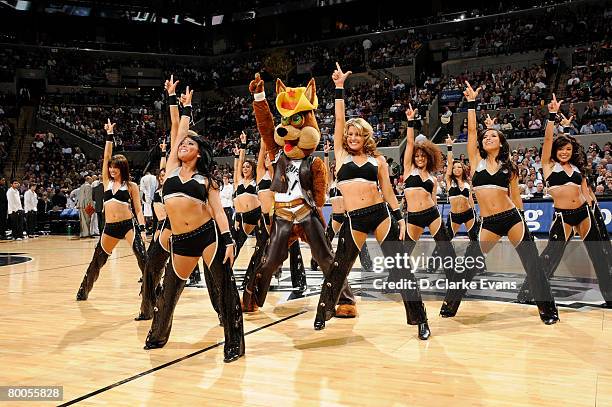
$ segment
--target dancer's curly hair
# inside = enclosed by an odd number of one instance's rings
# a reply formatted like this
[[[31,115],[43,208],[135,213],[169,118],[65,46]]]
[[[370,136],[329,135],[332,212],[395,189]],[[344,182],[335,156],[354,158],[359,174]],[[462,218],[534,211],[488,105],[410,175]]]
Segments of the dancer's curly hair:
[[[557,136],[553,141],[551,152],[551,159],[557,163],[557,151],[568,144],[571,144],[572,148],[572,155],[569,162],[574,165],[579,169],[582,174],[586,174],[586,166],[587,166],[585,158],[584,149],[580,142],[578,142],[574,136],[562,134]]]
[[[363,150],[366,155],[377,157],[382,154],[377,149],[377,144],[373,137],[373,128],[367,121],[361,118],[354,118],[346,121],[344,130],[343,141],[343,149],[352,155],[359,153],[355,152],[350,149],[347,142],[348,132],[349,127],[351,126],[355,127],[360,135],[364,136],[364,141]]]
[[[518,169],[516,165],[510,160],[510,148],[504,133],[498,130],[489,128],[482,131],[478,133],[477,141],[478,143],[478,148],[481,158],[486,159],[488,155],[484,148],[483,143],[483,139],[487,131],[494,131],[498,136],[500,140],[500,149],[498,154],[496,160],[500,165],[500,169],[509,173],[511,178],[518,176]]]
[[[434,143],[429,140],[415,143],[415,144],[412,156],[412,162],[415,163],[415,157],[418,151],[422,151],[427,157],[426,170],[430,173],[436,172],[440,171],[443,165],[443,160],[442,153]]]

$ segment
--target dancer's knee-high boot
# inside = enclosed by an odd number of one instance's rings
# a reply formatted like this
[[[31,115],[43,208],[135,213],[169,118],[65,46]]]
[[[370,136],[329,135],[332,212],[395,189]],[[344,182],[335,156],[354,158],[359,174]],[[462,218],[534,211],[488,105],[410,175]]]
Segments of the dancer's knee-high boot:
[[[584,240],[585,246],[594,268],[598,281],[599,286],[607,308],[612,308],[612,260],[607,254],[606,249],[606,245],[609,241],[605,241],[600,228],[596,227],[596,220],[593,214],[589,211],[589,215],[591,222],[591,227]]]
[[[133,252],[136,257],[138,265],[142,275],[144,275],[144,272],[147,260],[147,256],[145,247],[145,243],[142,238],[141,234],[135,231],[134,234],[134,238],[133,242],[132,247]]]
[[[344,283],[359,253],[359,249],[354,242],[348,222],[344,222],[338,234],[338,245],[332,265],[323,283],[314,324],[315,330],[319,330],[324,329],[326,321],[334,317],[335,307],[340,297],[341,292],[344,287]]]
[[[487,271],[485,261],[484,262],[485,257],[482,251],[480,246],[478,232],[480,230],[481,220],[475,216],[474,222],[472,226],[468,231],[468,237],[470,241],[466,249],[466,257],[469,249],[469,253],[473,256],[474,259],[479,259],[482,261],[476,264],[476,275],[484,274]],[[452,228],[451,231],[452,234]]]
[[[255,248],[244,276],[240,289],[242,292],[246,287],[248,281],[254,277],[255,270],[261,261],[267,248],[268,243],[269,239],[269,234],[266,228],[263,218],[262,218],[256,227],[255,234],[256,232],[256,239]]]
[[[174,270],[171,261],[167,263],[162,289],[157,301],[151,327],[146,339],[145,349],[161,348],[167,343],[171,331],[174,311],[181,294],[186,284],[186,280],[181,279]]]
[[[548,325],[556,323],[559,319],[558,312],[549,284],[544,271],[542,268],[537,248],[532,236],[529,231],[525,222],[524,224],[524,234],[523,239],[515,248],[523,266],[527,274],[528,283],[530,287],[530,291],[538,308],[541,320]]]
[[[218,289],[214,283],[214,279],[210,270],[205,263],[203,273],[205,282],[214,311],[216,312],[219,320],[219,324],[223,327],[223,319],[221,311],[220,301],[220,295]]]
[[[422,300],[417,279],[413,271],[415,270],[405,269],[399,270],[394,266],[390,271],[390,276],[393,275],[392,279],[397,280],[398,276],[413,287],[407,286],[400,291],[406,314],[408,325],[418,325],[418,337],[422,340],[427,340],[431,334],[427,321],[426,309]],[[396,220],[392,218],[392,223],[389,232],[384,240],[381,244],[381,249],[385,258],[394,258],[398,253],[399,248],[410,256],[415,246],[415,242],[411,240],[405,242],[399,243],[399,226]]]
[[[84,276],[76,297],[77,301],[82,301],[87,300],[89,292],[91,291],[95,282],[98,278],[101,269],[107,261],[109,256],[102,247],[99,241],[94,251],[93,257]]]
[[[247,240],[248,239],[248,235],[244,231],[242,222],[239,222],[239,227],[235,232],[235,239],[236,243],[235,258],[238,258],[241,249]]]
[[[158,240],[153,240],[150,245],[148,252],[148,257],[144,272],[142,288],[142,293],[140,311],[139,315],[134,319],[139,320],[149,320],[153,318],[154,309],[156,301],[156,295],[160,288],[159,285],[163,271],[170,254],[162,248]]]
[[[546,276],[548,280],[553,276],[561,261],[569,240],[565,233],[563,218],[561,214],[555,212],[555,216],[549,230],[549,240],[545,248],[540,255],[540,262]],[[528,278],[526,277],[520,289],[517,297],[517,301],[524,304],[533,302],[533,298],[530,292]]]
[[[373,269],[373,263],[370,256],[367,244],[367,242],[365,242],[361,249],[360,254],[359,252],[359,257],[362,269],[362,271],[372,271]]]
[[[436,246],[439,250],[438,252],[440,256],[443,260],[443,265],[452,264],[453,266],[448,267],[443,267],[445,272],[446,278],[450,280],[453,276],[454,272],[454,267],[456,256],[455,251],[443,221],[441,219],[441,224],[438,230],[433,237],[436,242]]]
[[[303,291],[307,289],[306,275],[302,257],[300,247],[300,243],[298,239],[289,247],[290,267],[291,275],[292,287],[298,289],[298,291]]]
[[[594,204],[591,210],[595,219],[600,235],[602,239],[603,248],[607,254],[607,258],[609,259],[612,265],[612,245],[605,221],[598,203],[594,201]]]
[[[218,304],[223,321],[225,339],[224,348],[224,362],[228,363],[234,361],[245,354],[245,347],[242,312],[239,294],[235,282],[235,280],[231,266],[223,261],[225,250],[225,246],[219,245],[217,252],[210,267],[213,283],[219,293],[218,298]]]
[[[201,272],[200,271],[199,264],[196,264],[191,274],[190,274],[187,286],[191,287],[192,286],[197,286],[202,280]]]
[[[452,286],[448,289],[440,311],[440,315],[446,318],[455,316],[461,303],[461,302],[467,291],[465,287],[467,285],[472,281],[474,277],[481,269],[475,260],[474,267],[467,269],[462,273],[455,272],[449,280],[451,282]],[[469,244],[465,253],[465,258],[472,258],[476,259],[481,255],[482,264],[484,264],[484,256],[477,241],[475,244]]]
[[[333,214],[330,214],[330,217],[328,221],[327,226],[325,230],[325,235],[329,243],[330,247],[331,247],[334,238],[336,233],[335,232],[333,228]],[[318,268],[318,264],[314,258],[315,257],[311,257],[311,270],[315,272]]]

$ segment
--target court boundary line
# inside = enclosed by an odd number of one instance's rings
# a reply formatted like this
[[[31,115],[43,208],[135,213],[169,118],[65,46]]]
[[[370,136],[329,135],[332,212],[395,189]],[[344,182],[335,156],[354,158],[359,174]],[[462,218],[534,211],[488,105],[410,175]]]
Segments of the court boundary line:
[[[219,347],[226,342],[222,341],[186,355],[142,372],[131,376],[127,378],[91,392],[62,404],[57,406],[60,407],[69,406],[119,386],[135,380],[162,369],[199,355],[215,348]],[[307,310],[303,310],[249,331],[243,335],[246,336],[274,325],[281,323],[310,311]]]

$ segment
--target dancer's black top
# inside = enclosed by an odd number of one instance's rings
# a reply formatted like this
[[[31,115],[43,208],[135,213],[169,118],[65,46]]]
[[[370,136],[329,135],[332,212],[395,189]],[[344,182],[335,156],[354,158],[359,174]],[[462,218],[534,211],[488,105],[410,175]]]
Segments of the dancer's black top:
[[[267,170],[266,172],[257,185],[257,192],[262,192],[270,190],[271,185],[272,181],[271,181],[269,172]],[[241,186],[247,193],[251,193],[249,191],[250,185],[245,189],[243,185],[238,186],[239,190]]]
[[[551,173],[546,180],[548,184],[548,190],[553,189],[557,187],[564,186],[570,184],[574,184],[578,187],[581,187],[582,181],[582,176],[579,169],[571,163],[572,171],[571,175],[568,175],[567,173],[559,163],[555,163],[555,164]]]
[[[345,183],[358,181],[378,184],[378,163],[375,157],[371,156],[368,156],[367,160],[362,166],[355,163],[352,155],[347,155],[344,160],[343,164],[337,174],[337,187]]]
[[[434,184],[434,179],[431,174],[426,180],[423,180],[418,169],[417,168],[413,168],[410,174],[406,179],[404,183],[405,187],[405,190],[413,189],[417,188],[421,188],[431,194],[433,192]]]
[[[236,197],[246,193],[246,194],[257,195],[256,184],[255,180],[251,180],[247,186],[245,188],[244,183],[241,182],[237,187],[235,195]]]
[[[474,190],[483,189],[499,189],[507,191],[510,181],[510,175],[508,171],[499,169],[493,174],[489,173],[486,167],[486,160],[482,158],[476,169],[472,178],[472,183]]]
[[[107,188],[104,193],[103,198],[104,204],[110,202],[114,202],[122,204],[129,205],[131,197],[129,192],[127,182],[122,183],[120,187],[117,192],[113,193],[113,186],[114,182],[110,181]]]
[[[162,189],[157,189],[159,190],[155,191],[153,199],[153,203],[163,203],[162,194]]]
[[[454,181],[452,181],[451,186],[448,190],[448,193],[449,199],[462,196],[469,199],[470,194],[470,190],[469,183],[465,182],[463,188],[459,188],[458,184]]]
[[[196,173],[187,181],[182,180],[179,175],[181,167],[178,167],[170,173],[163,185],[163,196],[164,202],[175,197],[184,197],[192,199],[203,204],[207,203],[208,194],[205,183],[206,179],[202,174]]]

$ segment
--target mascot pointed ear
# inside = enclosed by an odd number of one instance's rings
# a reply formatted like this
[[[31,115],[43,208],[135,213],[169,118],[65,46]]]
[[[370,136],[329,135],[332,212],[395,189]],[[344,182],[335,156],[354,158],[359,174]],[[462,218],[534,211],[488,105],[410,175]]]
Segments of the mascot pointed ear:
[[[281,93],[286,91],[286,87],[279,77],[278,79],[277,77],[276,86],[276,93],[277,95]]]
[[[304,94],[306,97],[310,102],[310,103],[314,105],[316,100],[316,87],[314,78],[311,78],[305,90]]]

